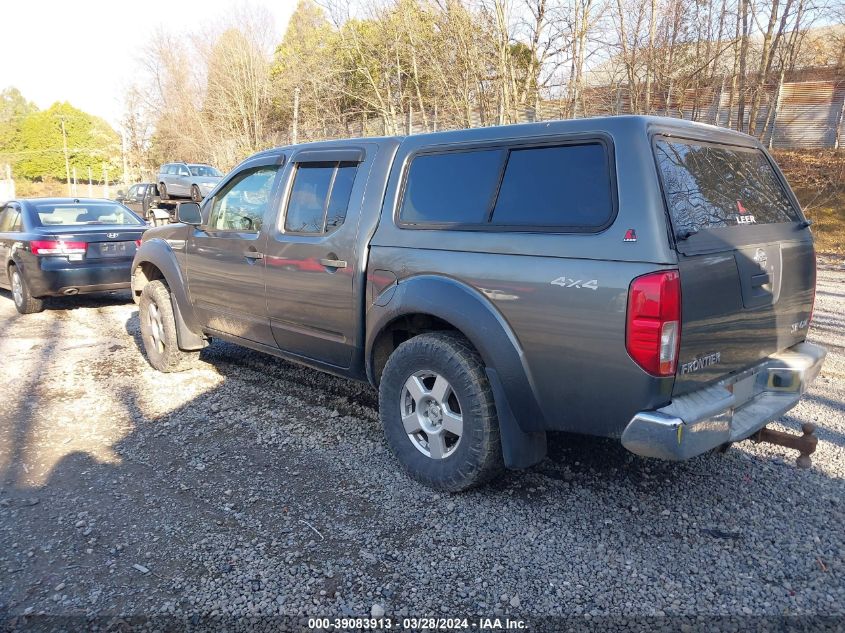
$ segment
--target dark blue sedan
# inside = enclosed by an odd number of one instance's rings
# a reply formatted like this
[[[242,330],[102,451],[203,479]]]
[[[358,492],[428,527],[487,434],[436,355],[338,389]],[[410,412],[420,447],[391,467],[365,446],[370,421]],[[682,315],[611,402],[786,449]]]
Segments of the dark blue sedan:
[[[116,290],[130,288],[130,268],[136,249],[147,226],[141,218],[119,203],[98,199],[43,198],[8,201],[0,209],[0,286],[11,290],[17,311],[24,314],[42,311],[44,297]]]

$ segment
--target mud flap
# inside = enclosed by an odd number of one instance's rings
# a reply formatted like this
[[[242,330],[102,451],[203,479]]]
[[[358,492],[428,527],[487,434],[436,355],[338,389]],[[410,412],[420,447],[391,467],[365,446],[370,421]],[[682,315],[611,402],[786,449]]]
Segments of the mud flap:
[[[527,468],[543,460],[547,453],[547,440],[545,431],[527,433],[521,429],[510,407],[497,371],[486,366],[485,370],[493,392],[499,424],[504,463],[506,467],[512,469],[520,469]]]

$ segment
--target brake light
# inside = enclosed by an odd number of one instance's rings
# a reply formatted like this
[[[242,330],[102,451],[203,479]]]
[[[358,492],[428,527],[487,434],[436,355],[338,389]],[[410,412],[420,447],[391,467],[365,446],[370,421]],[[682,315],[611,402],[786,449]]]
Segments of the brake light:
[[[140,248],[142,241],[141,239],[136,239],[135,242],[136,248]]]
[[[671,270],[647,274],[633,280],[629,288],[626,327],[626,349],[633,360],[648,373],[657,376],[673,376],[676,370],[681,331],[681,295],[679,274],[677,270]]]
[[[87,250],[87,243],[83,242],[63,241],[31,241],[30,246],[31,252],[36,255],[58,255],[85,254]]]

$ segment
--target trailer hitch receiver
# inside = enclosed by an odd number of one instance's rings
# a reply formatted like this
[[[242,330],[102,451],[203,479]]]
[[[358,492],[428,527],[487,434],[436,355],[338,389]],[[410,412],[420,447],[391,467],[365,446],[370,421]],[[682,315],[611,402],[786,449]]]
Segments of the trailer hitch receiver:
[[[772,430],[764,427],[750,438],[757,443],[766,442],[796,450],[800,453],[796,461],[798,467],[804,469],[809,468],[812,464],[810,455],[815,452],[818,443],[818,439],[815,434],[815,425],[808,423],[803,423],[801,429],[803,433],[800,436],[795,434]]]

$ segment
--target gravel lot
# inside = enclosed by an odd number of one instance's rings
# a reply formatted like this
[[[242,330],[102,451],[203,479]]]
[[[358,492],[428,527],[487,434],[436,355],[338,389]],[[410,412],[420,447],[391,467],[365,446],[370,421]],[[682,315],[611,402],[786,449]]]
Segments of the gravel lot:
[[[832,615],[845,624],[845,269],[835,261],[821,268],[811,338],[829,348],[827,365],[809,395],[774,428],[797,429],[805,420],[818,424],[820,442],[811,471],[797,470],[791,450],[745,442],[725,453],[674,464],[639,459],[627,453],[618,442],[568,436],[553,437],[549,459],[527,472],[512,472],[488,488],[453,496],[435,493],[404,478],[385,445],[378,422],[374,390],[218,341],[204,351],[196,369],[167,377],[152,370],[139,350],[138,311],[126,294],[53,301],[44,313],[20,317],[6,291],[0,298],[0,624],[33,624],[39,614],[85,617],[164,616],[164,622],[195,625],[228,616],[287,616],[273,625],[296,627],[309,616],[512,616],[535,621],[542,616],[596,616],[592,623],[615,622],[610,616],[733,616]]]

